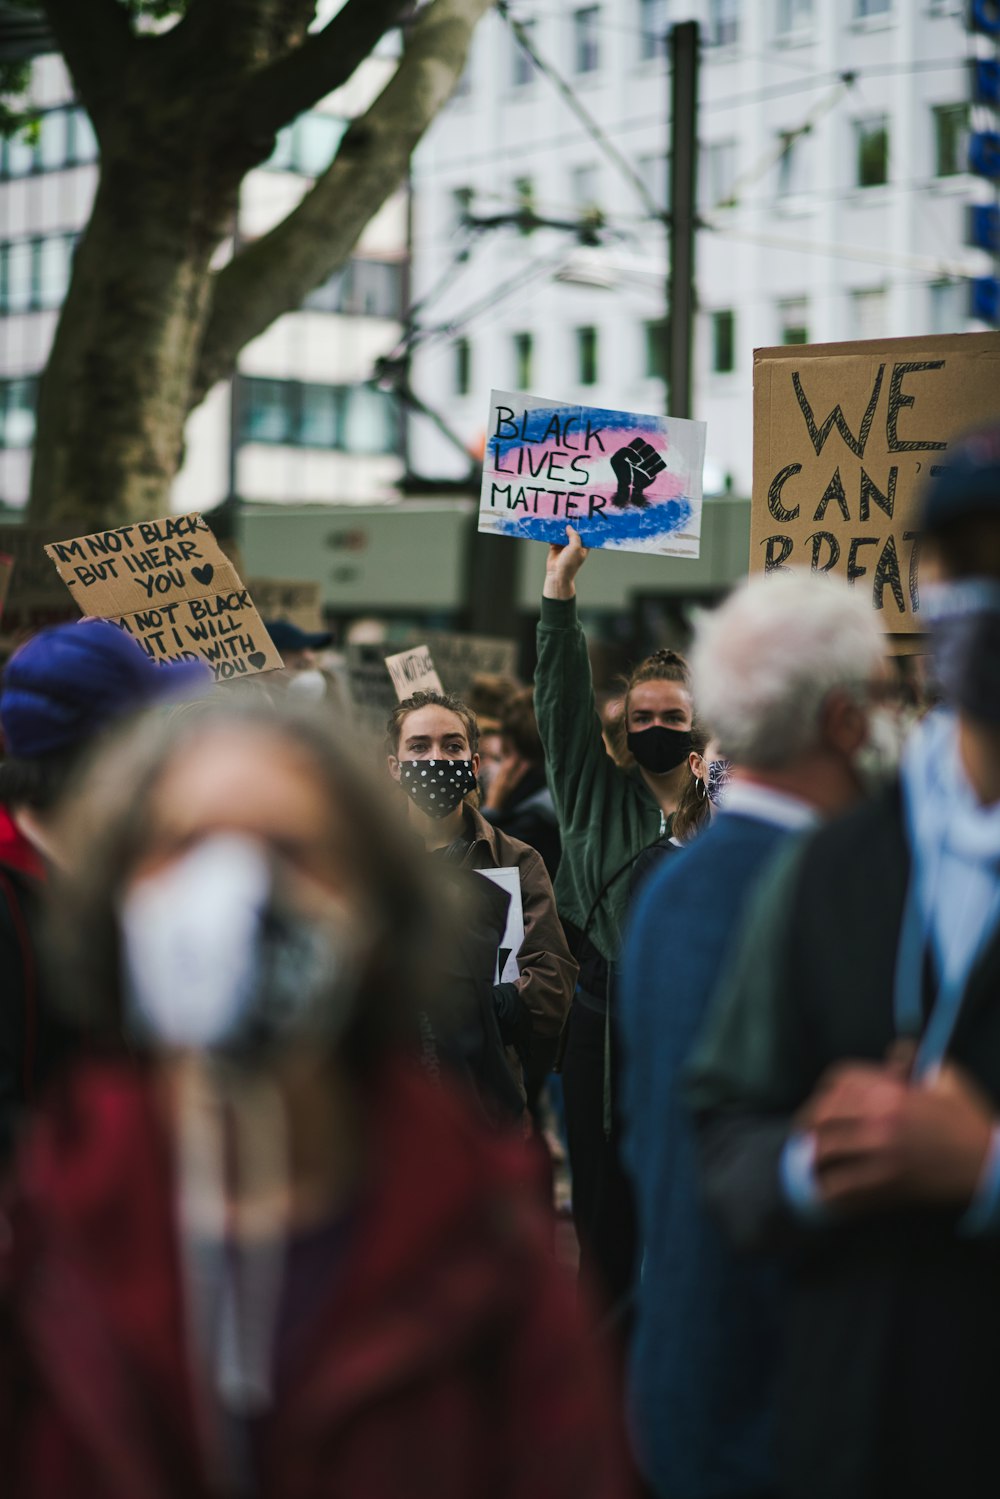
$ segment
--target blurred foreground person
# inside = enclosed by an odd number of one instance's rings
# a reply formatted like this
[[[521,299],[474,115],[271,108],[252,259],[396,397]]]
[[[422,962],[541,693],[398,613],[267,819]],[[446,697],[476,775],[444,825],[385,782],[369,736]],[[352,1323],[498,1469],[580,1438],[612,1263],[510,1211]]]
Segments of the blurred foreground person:
[[[479,734],[476,717],[460,699],[435,692],[418,692],[398,705],[388,723],[389,772],[406,793],[409,825],[429,852],[452,872],[513,871],[520,916],[516,945],[504,953],[508,906],[516,894],[481,878],[464,883],[485,936],[489,928],[491,907],[500,913],[488,941],[474,944],[475,929],[451,953],[453,982],[466,981],[477,966],[484,1003],[478,1010],[479,1024],[471,1027],[481,1053],[466,1052],[481,1091],[491,1092],[509,1115],[520,1116],[525,1102],[522,1065],[530,1057],[532,1042],[554,1042],[562,1029],[578,972],[569,952],[557,914],[551,883],[538,852],[493,826],[476,810]]]
[[[420,1499],[623,1495],[613,1406],[524,1183],[524,1148],[483,1134],[459,1102],[405,1060],[438,938],[433,887],[380,804],[322,726],[257,707],[196,710],[171,726],[147,725],[96,766],[74,831],[71,878],[62,887],[56,929],[69,1005],[113,1042],[124,1031],[133,1055],[82,1066],[39,1115],[18,1160],[0,1259],[0,1432],[5,1494],[20,1499],[137,1499],[141,1496]]]
[[[924,497],[921,610],[929,623],[936,681],[949,709],[925,719],[907,743],[901,778],[881,798],[813,836],[780,862],[751,911],[746,943],[697,1058],[695,1097],[703,1120],[706,1190],[738,1242],[749,1245],[784,1239],[794,1253],[779,1435],[782,1488],[796,1499],[970,1496],[994,1491],[1000,1324],[1000,430],[999,426],[952,444]]]
[[[557,905],[581,971],[570,1015],[562,1067],[574,1219],[581,1249],[581,1268],[598,1276],[610,1308],[626,1304],[635,1269],[634,1210],[630,1185],[621,1166],[615,1080],[614,993],[612,966],[618,958],[633,866],[644,849],[666,835],[690,769],[692,706],[686,663],[673,652],[658,652],[634,670],[627,686],[617,760],[608,755],[596,709],[586,638],[577,618],[575,579],[588,554],[575,530],[567,526],[568,545],[549,547],[537,641],[535,708],[562,839],[562,856],[556,884]]]
[[[723,758],[730,762],[725,794],[710,827],[651,874],[639,893],[622,962],[621,1011],[625,1161],[634,1182],[643,1257],[630,1359],[630,1400],[633,1440],[641,1470],[660,1499],[762,1499],[777,1492],[772,1440],[781,1315],[777,1274],[771,1263],[739,1259],[701,1205],[694,1129],[685,1105],[683,1071],[749,897],[778,849],[803,828],[850,806],[866,788],[870,708],[884,644],[871,604],[842,583],[805,573],[753,581],[698,624],[692,662],[695,697],[713,725],[715,740],[700,763],[706,783]]]
[[[5,752],[0,771],[0,1160],[9,1153],[22,1112],[37,1096],[68,1041],[50,1011],[37,947],[42,887],[52,868],[62,861],[58,821],[86,758],[110,727],[155,702],[165,703],[209,690],[212,680],[208,667],[193,661],[157,667],[129,635],[105,620],[91,620],[54,626],[33,636],[12,655],[5,668],[0,693],[0,718]]]

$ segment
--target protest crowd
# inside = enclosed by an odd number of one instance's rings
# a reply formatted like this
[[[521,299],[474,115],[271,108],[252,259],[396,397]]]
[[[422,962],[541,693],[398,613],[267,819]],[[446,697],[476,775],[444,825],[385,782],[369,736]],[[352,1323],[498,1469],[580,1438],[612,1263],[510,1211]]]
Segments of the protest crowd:
[[[0,681],[0,1489],[12,1499],[642,1499],[967,1499],[993,1492],[1000,1330],[1000,425],[958,437],[921,489],[920,611],[929,642],[918,670],[899,669],[866,589],[805,565],[750,579],[696,620],[691,651],[657,650],[628,673],[618,715],[601,719],[579,610],[589,550],[572,524],[549,546],[532,686],[493,674],[462,698],[440,684],[406,686],[376,741],[326,667],[328,634],[257,614],[235,571],[225,582],[253,673],[191,659],[156,661],[131,629],[98,616],[41,628],[15,645]],[[184,605],[171,605],[141,627],[169,638]],[[192,598],[210,650],[223,638],[208,605]],[[84,554],[58,546],[60,572]]]

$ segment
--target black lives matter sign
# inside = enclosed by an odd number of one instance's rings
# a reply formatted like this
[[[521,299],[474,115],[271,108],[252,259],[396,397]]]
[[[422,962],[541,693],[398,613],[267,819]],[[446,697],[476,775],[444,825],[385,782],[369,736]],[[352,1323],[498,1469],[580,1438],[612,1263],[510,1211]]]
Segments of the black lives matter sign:
[[[920,617],[918,505],[922,483],[947,461],[948,445],[968,427],[1000,417],[1000,334],[961,335],[763,349],[755,352],[753,493],[750,572],[771,572],[795,566],[842,575],[855,588],[865,590],[889,633],[910,634],[922,630]]]
[[[153,661],[202,660],[210,665],[218,682],[283,666],[247,589],[199,513],[146,521],[46,545],[45,550],[84,615],[109,619],[133,637]]]

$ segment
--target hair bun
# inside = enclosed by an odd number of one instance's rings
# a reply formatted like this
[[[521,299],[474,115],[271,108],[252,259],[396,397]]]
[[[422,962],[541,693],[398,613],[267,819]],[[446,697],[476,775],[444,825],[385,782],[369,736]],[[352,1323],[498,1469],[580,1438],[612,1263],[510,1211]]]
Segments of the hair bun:
[[[660,666],[669,666],[687,669],[687,661],[682,655],[672,649],[662,648],[655,651],[647,658],[649,663],[654,663]]]

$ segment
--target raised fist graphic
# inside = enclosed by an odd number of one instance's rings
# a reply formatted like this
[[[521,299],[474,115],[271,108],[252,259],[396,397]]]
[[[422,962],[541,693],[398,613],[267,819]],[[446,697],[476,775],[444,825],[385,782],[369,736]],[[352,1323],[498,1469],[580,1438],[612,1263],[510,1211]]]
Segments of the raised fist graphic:
[[[641,438],[636,438],[627,446],[618,450],[610,459],[612,469],[618,481],[618,491],[611,502],[621,509],[630,503],[641,509],[649,506],[645,491],[656,476],[666,468],[665,462],[652,446]]]

